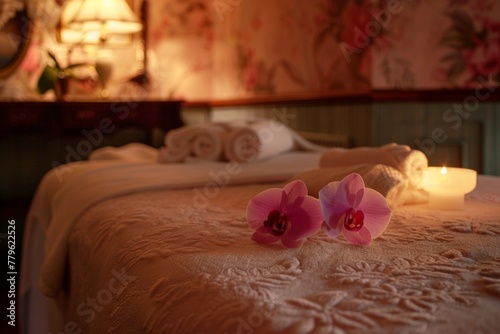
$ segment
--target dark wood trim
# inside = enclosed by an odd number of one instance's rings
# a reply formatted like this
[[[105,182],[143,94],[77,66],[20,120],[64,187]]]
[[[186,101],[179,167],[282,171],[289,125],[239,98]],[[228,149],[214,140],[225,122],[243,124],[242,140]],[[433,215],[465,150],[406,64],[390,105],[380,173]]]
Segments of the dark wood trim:
[[[132,101],[140,104],[145,107],[149,105],[154,105],[160,103],[180,103],[184,107],[198,107],[202,108],[223,107],[256,105],[313,104],[349,103],[394,102],[461,102],[471,97],[475,97],[481,102],[495,102],[500,101],[500,87],[483,88],[478,89],[434,90],[342,90],[319,93],[303,93],[284,95],[272,95],[233,99],[211,100],[171,101],[167,100],[161,101]],[[25,105],[34,107],[47,106],[57,106],[60,104],[69,104],[66,102],[19,101]],[[86,102],[73,101],[74,104],[85,104],[97,106],[104,103],[109,105],[113,103],[124,103],[120,101],[113,102],[111,101],[84,101]],[[9,103],[14,104],[18,102],[0,102],[0,107],[5,103]]]
[[[204,101],[186,101],[182,104],[187,107],[223,107],[236,106],[259,105],[308,104],[327,104],[335,102],[336,103],[348,103],[371,102],[371,90],[340,90],[326,93],[302,93],[286,95],[275,95],[251,97],[247,98],[235,99]]]
[[[469,98],[476,98],[481,102],[493,102],[500,101],[500,87],[493,87],[487,88],[483,87],[478,89],[420,90],[343,90],[321,93],[299,94],[263,96],[235,99],[219,100],[193,101],[185,101],[182,106],[189,107],[204,107],[208,108],[217,107],[242,106],[254,105],[299,104],[317,104],[375,102],[462,102]]]
[[[399,102],[462,102],[468,98],[475,97],[481,102],[488,101],[500,101],[500,87],[489,87],[491,88],[481,87],[482,88],[475,89],[423,90],[374,90],[372,93],[372,97],[373,101],[382,102],[392,102],[390,101]]]

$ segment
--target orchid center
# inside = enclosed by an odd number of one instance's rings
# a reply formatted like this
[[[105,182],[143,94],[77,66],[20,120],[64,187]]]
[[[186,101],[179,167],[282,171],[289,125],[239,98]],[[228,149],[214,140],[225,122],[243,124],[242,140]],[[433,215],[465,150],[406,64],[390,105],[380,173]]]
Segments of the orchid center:
[[[356,232],[360,230],[363,227],[364,223],[364,213],[360,210],[349,209],[351,210],[347,212],[344,217],[344,227],[349,231]]]
[[[286,214],[284,214],[277,210],[272,210],[268,215],[268,219],[264,222],[264,226],[270,229],[271,229],[271,234],[275,236],[281,236],[286,230],[289,223]]]

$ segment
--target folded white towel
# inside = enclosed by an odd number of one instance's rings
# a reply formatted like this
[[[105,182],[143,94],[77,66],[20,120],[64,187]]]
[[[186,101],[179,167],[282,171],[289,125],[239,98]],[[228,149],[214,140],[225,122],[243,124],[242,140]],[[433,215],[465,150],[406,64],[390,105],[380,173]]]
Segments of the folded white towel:
[[[416,150],[412,150],[409,146],[392,143],[379,147],[362,147],[349,149],[339,148],[334,148],[330,149],[324,153],[320,161],[320,167],[331,167],[350,166],[362,164],[381,164],[393,167],[401,172],[408,180],[410,186],[419,189],[422,181],[424,170],[428,167],[428,162],[427,158],[423,152]]]

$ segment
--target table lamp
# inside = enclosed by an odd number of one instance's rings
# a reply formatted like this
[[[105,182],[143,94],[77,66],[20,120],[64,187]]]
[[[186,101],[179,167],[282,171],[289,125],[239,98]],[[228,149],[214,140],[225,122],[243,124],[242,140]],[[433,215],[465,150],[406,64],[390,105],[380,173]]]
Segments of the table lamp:
[[[128,44],[131,40],[132,35],[142,30],[142,24],[136,15],[125,0],[68,0],[62,9],[60,23],[60,41],[65,44],[76,45],[94,45],[98,50],[110,46],[122,46]],[[102,87],[101,95],[106,98],[108,94],[107,87],[107,83],[112,73],[112,60],[100,59],[96,56],[95,66],[100,78]]]

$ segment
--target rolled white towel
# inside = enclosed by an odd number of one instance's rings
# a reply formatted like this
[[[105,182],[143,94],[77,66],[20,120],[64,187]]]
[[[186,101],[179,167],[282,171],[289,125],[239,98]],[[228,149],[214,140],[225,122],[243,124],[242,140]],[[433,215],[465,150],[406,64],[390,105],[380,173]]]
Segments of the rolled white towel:
[[[417,190],[409,186],[408,180],[401,172],[394,168],[383,164],[362,164],[343,167],[339,167],[321,168],[304,172],[297,175],[292,178],[294,180],[299,179],[305,181],[310,196],[318,197],[319,191],[330,182],[342,180],[346,176],[352,173],[357,173],[361,175],[367,188],[371,188],[379,192],[386,198],[388,204],[392,209],[405,204],[425,203],[427,200],[427,194],[422,190]]]
[[[160,149],[158,161],[166,163],[173,163],[184,162],[188,156],[194,156],[201,159],[212,160],[221,160],[223,151],[223,139],[228,129],[219,123],[207,123],[203,124],[190,125],[169,131],[164,140],[165,146]]]
[[[162,163],[171,163],[184,162],[186,158],[190,155],[191,151],[191,145],[190,141],[199,130],[191,127],[180,127],[182,128],[175,129],[168,132],[164,139],[165,146],[160,148],[159,154],[158,161]]]
[[[261,160],[272,157],[291,150],[295,149],[295,139],[294,132],[283,124],[273,120],[260,120],[251,122],[244,125],[240,125],[232,128],[227,138],[224,149],[225,159],[229,161],[244,162],[248,162]]]
[[[223,156],[223,144],[227,135],[228,130],[221,126],[215,125],[213,126],[208,126],[204,128],[204,131],[200,131],[193,139],[191,144],[193,156],[204,160],[208,160],[217,161],[222,160]]]
[[[410,186],[416,188],[420,188],[421,184],[423,180],[423,174],[425,170],[428,166],[428,160],[426,156],[422,151],[416,150],[411,150],[408,146],[404,145],[398,145],[393,143],[386,146],[387,151],[394,157],[397,162],[397,169],[404,175],[409,179]]]
[[[332,167],[349,166],[363,164],[381,164],[393,167],[402,173],[408,180],[411,187],[419,190],[422,180],[424,170],[428,167],[428,162],[427,158],[423,152],[417,150],[413,150],[409,147],[405,145],[399,145],[395,143],[391,143],[380,147],[362,147],[349,149],[341,148],[333,148],[325,151],[320,160],[320,167]]]

